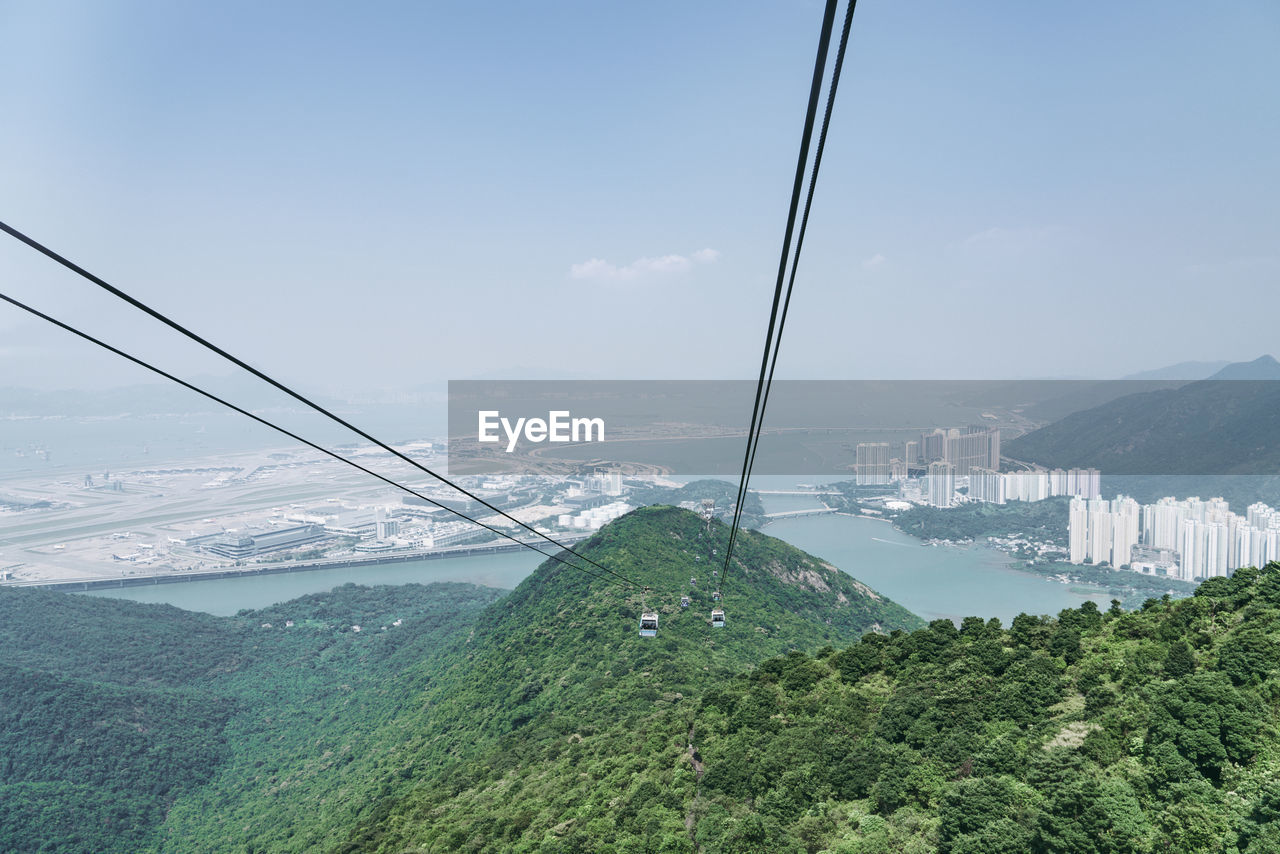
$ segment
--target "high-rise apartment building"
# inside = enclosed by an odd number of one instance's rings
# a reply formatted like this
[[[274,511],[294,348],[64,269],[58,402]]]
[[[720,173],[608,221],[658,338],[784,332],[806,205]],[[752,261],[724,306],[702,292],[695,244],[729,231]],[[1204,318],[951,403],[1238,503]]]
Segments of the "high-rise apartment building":
[[[920,449],[921,445],[919,441],[912,440],[905,443],[904,452],[904,462],[909,466],[918,465],[920,461],[921,455]]]
[[[973,467],[1000,470],[1000,430],[982,425],[971,425],[963,431],[954,428],[946,430],[938,429],[922,434],[917,447],[913,449],[911,441],[907,443],[907,458],[910,463],[912,452],[917,452],[921,462],[947,461],[955,465],[957,476],[967,476]]]
[[[1280,557],[1280,512],[1264,504],[1252,504],[1244,517],[1231,512],[1226,501],[1218,497],[1205,502],[1196,497],[1180,500],[1168,496],[1155,504],[1138,507],[1132,499],[1122,497],[1114,501],[1073,499],[1069,511],[1069,560],[1074,563],[1108,560],[1117,567],[1130,563],[1150,571],[1171,569],[1177,577],[1188,581],[1228,575],[1240,566],[1261,566]],[[1132,556],[1140,554],[1142,559],[1135,561]]]
[[[888,443],[858,443],[856,447],[855,480],[858,485],[883,485],[891,482],[890,456],[890,447]]]
[[[994,474],[1004,482],[1002,488],[991,487],[974,489],[972,482],[973,469],[970,474],[971,478],[970,497],[982,501],[996,501],[998,499],[986,496],[1003,495],[1003,501],[1038,501],[1057,496],[1068,495],[1085,499],[1099,498],[1100,492],[1100,475],[1097,470],[1073,470],[1067,471],[1060,470],[1044,471],[1020,471]],[[983,470],[983,478],[989,477],[988,470]],[[1082,486],[1082,491],[1073,491]]]
[[[1007,498],[1006,486],[1008,481],[1006,477],[1000,473],[986,468],[972,468],[969,475],[969,499],[978,501],[1005,505]]]
[[[956,467],[951,463],[944,461],[937,461],[929,464],[926,474],[926,490],[927,502],[930,506],[941,508],[951,507],[955,501],[955,489]]]
[[[1083,564],[1088,554],[1088,514],[1086,502],[1078,498],[1073,498],[1069,506],[1069,562],[1073,564]]]

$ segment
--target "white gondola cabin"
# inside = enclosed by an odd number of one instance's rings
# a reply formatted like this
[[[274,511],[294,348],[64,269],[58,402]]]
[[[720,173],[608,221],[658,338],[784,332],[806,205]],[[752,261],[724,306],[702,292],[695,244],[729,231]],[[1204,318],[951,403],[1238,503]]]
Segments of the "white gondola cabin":
[[[680,602],[680,606],[682,609],[686,609],[690,606],[691,602],[690,598],[687,596],[682,596]]]
[[[641,615],[639,626],[639,635],[642,637],[656,637],[658,626],[658,614],[654,612],[646,612]]]
[[[716,608],[711,613],[711,620],[712,626],[717,628],[725,626],[725,612],[721,609]]]

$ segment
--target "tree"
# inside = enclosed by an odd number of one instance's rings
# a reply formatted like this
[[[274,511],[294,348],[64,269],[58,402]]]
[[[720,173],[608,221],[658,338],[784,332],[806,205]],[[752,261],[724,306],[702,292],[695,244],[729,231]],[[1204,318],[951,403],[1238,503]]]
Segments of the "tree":
[[[1195,668],[1195,660],[1190,646],[1184,641],[1178,641],[1170,646],[1163,665],[1163,671],[1166,678],[1177,679],[1193,672]]]

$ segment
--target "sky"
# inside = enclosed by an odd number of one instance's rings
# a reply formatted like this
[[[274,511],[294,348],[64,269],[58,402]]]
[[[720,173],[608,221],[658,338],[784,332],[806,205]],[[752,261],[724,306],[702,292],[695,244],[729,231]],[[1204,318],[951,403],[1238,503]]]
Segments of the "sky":
[[[759,364],[822,10],[814,0],[744,0],[732,3],[323,3],[0,0],[0,218],[284,381],[315,391],[406,390],[472,377],[753,378]],[[1280,118],[1273,87],[1280,74],[1280,4],[1259,2],[987,3],[866,0],[859,2],[778,369],[778,379],[1112,377],[1188,360],[1245,360],[1280,351]],[[9,238],[0,236],[0,289],[190,377],[228,373],[229,368]],[[0,386],[95,388],[147,379],[7,306],[0,310]]]

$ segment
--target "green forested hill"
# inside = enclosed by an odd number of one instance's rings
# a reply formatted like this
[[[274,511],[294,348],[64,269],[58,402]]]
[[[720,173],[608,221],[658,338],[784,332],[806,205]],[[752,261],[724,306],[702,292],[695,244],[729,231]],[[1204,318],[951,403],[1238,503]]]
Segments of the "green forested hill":
[[[729,626],[712,630],[709,575],[726,531],[673,508],[650,507],[610,524],[581,547],[594,559],[653,588],[646,603],[662,615],[657,639],[636,636],[642,596],[548,561],[508,596],[466,585],[338,590],[226,619],[130,603],[32,591],[0,591],[0,638],[10,653],[0,673],[0,851],[657,852],[1268,852],[1280,849],[1280,564],[1207,582],[1188,600],[1151,600],[1138,612],[1100,611],[1091,603],[1051,618],[1019,616],[1009,628],[975,618],[927,625],[820,561],[762,534],[744,533],[724,596]]]
[[[1090,602],[1051,621],[1020,616],[1007,631],[972,617],[959,628],[939,620],[925,630],[886,638],[869,636],[853,647],[768,661],[750,675],[704,695],[696,723],[703,775],[700,838],[725,850],[826,850],[857,852],[1268,852],[1280,850],[1280,746],[1275,727],[1280,688],[1276,655],[1280,633],[1280,564],[1262,574],[1243,569],[1232,579],[1213,579],[1188,600],[1152,600],[1140,613],[1100,612]]]
[[[382,838],[392,829],[391,817],[414,812],[423,793],[486,780],[496,767],[529,769],[569,731],[584,738],[622,726],[641,733],[650,719],[686,709],[701,687],[785,651],[853,641],[870,628],[914,628],[920,620],[841,573],[769,536],[743,534],[725,597],[731,628],[712,630],[708,622],[716,551],[723,552],[726,529],[717,522],[708,535],[696,514],[651,506],[610,525],[579,547],[598,561],[652,587],[646,605],[662,613],[659,638],[642,640],[636,634],[642,596],[548,561],[510,595],[465,585],[368,589],[351,586],[225,619],[170,608],[40,591],[0,590],[0,639],[8,652],[0,677],[0,796],[0,851],[333,851],[366,836]],[[684,592],[693,600],[687,612],[678,606]]]
[[[1280,564],[1240,571],[1231,579],[1211,579],[1188,600],[1151,600],[1140,612],[1100,611],[1091,602],[1053,618],[1020,617],[1008,628],[972,617],[959,628],[942,619],[914,632],[866,636],[857,644],[773,658],[731,679],[707,678],[693,696],[641,713],[509,737],[498,750],[369,818],[342,851],[805,852],[1020,854],[1024,852],[1272,852],[1280,850],[1280,659]]]
[[[197,797],[178,802],[165,828],[169,839],[185,839],[183,851],[221,851],[228,845],[306,851],[362,840],[399,844],[393,831],[425,802],[435,802],[443,791],[487,784],[494,775],[533,773],[572,734],[591,744],[593,732],[641,731],[650,718],[667,716],[710,680],[724,679],[759,660],[785,651],[853,641],[869,628],[910,628],[923,624],[916,617],[842,573],[776,539],[750,532],[741,535],[724,601],[731,627],[712,630],[713,550],[723,554],[727,529],[716,522],[709,536],[696,514],[669,507],[648,507],[615,521],[577,548],[597,562],[654,588],[647,597],[549,560],[511,593],[484,611],[454,648],[426,663],[409,663],[382,686],[393,701],[361,720],[340,768],[352,781],[337,788],[327,783],[334,759],[285,774],[225,775]],[[660,614],[659,637],[646,640],[637,636],[642,599]],[[446,851],[466,824],[445,828],[413,819],[414,832],[447,833]],[[529,818],[531,827],[554,818],[548,808]],[[308,823],[295,825],[300,807],[314,811]],[[679,608],[681,594],[692,597],[688,611]],[[353,693],[351,703],[368,701]]]
[[[220,774],[245,774],[245,767],[271,759],[274,766],[316,761],[325,739],[337,740],[345,725],[358,725],[350,697],[358,688],[371,705],[379,704],[377,677],[396,673],[404,660],[424,659],[501,593],[469,585],[410,586],[372,589],[350,586],[287,604],[270,629],[263,626],[276,612],[245,612],[231,620],[162,606],[36,590],[0,589],[0,827],[0,852],[139,852],[155,844],[156,832],[172,805],[204,789],[216,790]],[[354,634],[349,626],[380,613],[402,621],[395,631]],[[284,628],[285,612],[297,625]]]

